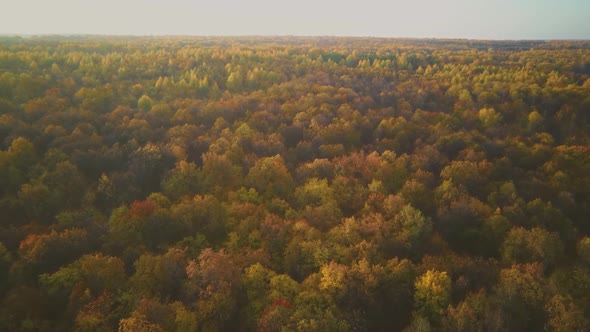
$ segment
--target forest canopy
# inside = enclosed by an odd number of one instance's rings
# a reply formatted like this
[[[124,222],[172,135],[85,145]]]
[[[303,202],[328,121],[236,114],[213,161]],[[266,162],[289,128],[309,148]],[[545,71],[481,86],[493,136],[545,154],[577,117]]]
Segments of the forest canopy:
[[[582,331],[590,329],[590,42],[428,40],[308,37],[153,37],[50,36],[24,38],[0,37],[0,331],[409,331],[443,330],[448,331]]]

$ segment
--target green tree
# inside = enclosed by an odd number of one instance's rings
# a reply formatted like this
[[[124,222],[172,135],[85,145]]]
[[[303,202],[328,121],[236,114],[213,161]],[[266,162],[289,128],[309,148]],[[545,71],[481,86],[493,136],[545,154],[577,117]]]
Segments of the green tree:
[[[283,158],[279,154],[272,157],[261,158],[251,167],[245,180],[246,184],[250,186],[267,198],[274,197],[288,198],[292,195],[294,188],[294,182],[292,177],[284,162]]]
[[[153,101],[150,97],[146,95],[142,95],[137,101],[137,105],[138,109],[142,110],[142,111],[146,112],[150,111],[152,107],[154,102]]]
[[[413,249],[419,248],[421,244],[427,241],[432,231],[432,223],[430,219],[425,217],[420,210],[415,209],[410,205],[405,205],[395,217],[393,221],[396,231],[395,231],[397,240],[398,240],[405,245]]]
[[[272,279],[276,276],[273,271],[266,268],[259,263],[258,263],[246,268],[242,275],[242,283],[245,289],[248,305],[245,311],[251,328],[255,328],[257,320],[264,308],[270,304],[271,300],[269,296],[271,278]]]

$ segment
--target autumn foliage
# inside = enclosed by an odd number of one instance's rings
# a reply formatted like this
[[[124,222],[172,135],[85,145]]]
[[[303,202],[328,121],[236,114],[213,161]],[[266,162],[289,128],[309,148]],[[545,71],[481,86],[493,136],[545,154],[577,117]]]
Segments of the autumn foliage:
[[[583,41],[503,41],[415,40],[309,37],[49,37],[0,37],[0,331],[587,331],[590,327],[590,43]]]

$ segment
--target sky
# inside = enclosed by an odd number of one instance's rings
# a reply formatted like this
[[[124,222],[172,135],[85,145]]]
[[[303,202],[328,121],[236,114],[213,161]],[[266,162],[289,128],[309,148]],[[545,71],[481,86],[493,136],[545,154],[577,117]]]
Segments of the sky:
[[[494,39],[590,39],[590,0],[349,0],[232,0],[11,0],[0,0],[0,34],[96,34],[119,35],[288,35],[311,36],[363,36],[386,37]]]

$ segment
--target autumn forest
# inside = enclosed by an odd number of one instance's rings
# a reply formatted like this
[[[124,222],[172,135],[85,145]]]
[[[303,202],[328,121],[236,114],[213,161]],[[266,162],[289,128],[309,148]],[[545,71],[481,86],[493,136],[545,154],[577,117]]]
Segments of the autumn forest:
[[[590,41],[501,41],[303,37],[150,37],[52,36],[23,38],[0,36],[0,331],[9,331],[466,331],[590,331]]]

